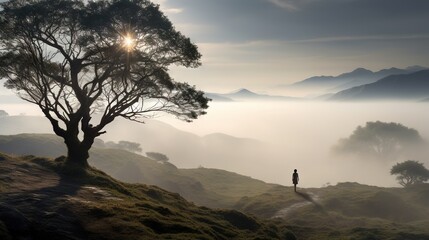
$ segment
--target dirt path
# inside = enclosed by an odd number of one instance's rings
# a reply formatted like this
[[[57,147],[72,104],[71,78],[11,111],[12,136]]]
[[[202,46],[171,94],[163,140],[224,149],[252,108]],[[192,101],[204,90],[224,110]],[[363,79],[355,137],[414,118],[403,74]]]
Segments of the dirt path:
[[[301,208],[312,204],[316,206],[317,208],[322,209],[324,208],[319,204],[320,198],[319,196],[314,193],[310,192],[306,193],[302,192],[297,192],[296,194],[303,198],[304,201],[296,203],[292,205],[282,209],[277,212],[272,218],[284,218],[288,216],[293,212]]]

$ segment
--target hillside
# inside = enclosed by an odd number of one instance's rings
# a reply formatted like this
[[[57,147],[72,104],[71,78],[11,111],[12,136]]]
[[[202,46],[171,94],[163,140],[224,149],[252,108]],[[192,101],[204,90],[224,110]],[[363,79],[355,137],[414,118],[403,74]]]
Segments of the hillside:
[[[271,222],[259,220],[231,210],[214,210],[196,206],[177,195],[153,186],[122,183],[95,169],[90,169],[84,172],[71,174],[62,169],[60,160],[53,161],[45,159],[32,157],[24,158],[13,158],[0,153],[0,239],[7,239],[161,239],[294,239],[286,236],[294,236],[286,229],[280,229]]]
[[[183,131],[163,122],[151,119],[145,120],[145,124],[134,122],[119,118],[106,127],[107,133],[101,136],[104,141],[117,141],[125,140],[140,143],[144,152],[160,152],[167,155],[172,163],[181,168],[195,168],[201,166],[209,168],[219,168],[222,166],[229,166],[229,171],[238,172],[244,163],[256,161],[268,151],[272,150],[269,144],[252,139],[236,137],[224,134],[211,134],[207,136],[200,136],[189,132]],[[1,118],[0,131],[0,135],[12,135],[24,133],[52,133],[52,127],[46,117],[38,116],[9,116]],[[244,152],[240,149],[246,149]]]
[[[429,220],[426,216],[429,216],[429,184],[424,184],[407,188],[386,188],[363,185],[356,183],[340,183],[336,185],[323,188],[299,189],[297,194],[283,187],[273,188],[265,193],[254,197],[245,197],[235,205],[235,209],[267,218],[275,219],[281,223],[287,225],[299,238],[306,239],[392,239],[422,240],[429,239]]]
[[[92,165],[107,172],[116,178],[130,182],[137,182],[149,184],[154,184],[170,191],[178,193],[186,199],[201,205],[233,209],[265,219],[272,219],[278,229],[291,229],[299,239],[396,239],[423,240],[429,237],[428,225],[429,205],[429,184],[425,184],[411,188],[386,188],[362,185],[355,183],[341,183],[335,186],[330,186],[322,188],[298,189],[298,194],[294,193],[292,188],[273,184],[268,184],[262,181],[227,171],[216,169],[201,168],[193,169],[179,169],[168,163],[163,164],[139,155],[120,150],[93,148],[90,161]],[[61,146],[61,141],[53,135],[23,135],[0,137],[0,150],[13,146],[17,155],[24,154],[30,154],[24,149],[29,149],[29,145],[33,146],[32,150],[41,149],[46,152]],[[25,157],[31,159],[32,165],[40,162],[33,157]],[[0,184],[0,189],[5,189],[5,185]],[[40,178],[42,174],[35,172]],[[22,174],[18,170],[18,177]]]
[[[393,75],[382,79],[374,83],[360,86],[348,89],[335,94],[328,99],[332,100],[344,101],[365,100],[410,100],[417,101],[429,96],[429,70],[421,71],[409,74]]]
[[[201,184],[206,190],[217,193],[219,196],[223,196],[223,199],[231,199],[231,203],[230,207],[238,201],[244,196],[255,196],[266,192],[276,186],[278,185],[273,184],[269,184],[262,181],[245,176],[239,174],[218,169],[197,168],[199,169],[179,169],[179,171],[182,175],[187,176],[196,180],[201,183]]]
[[[117,179],[130,183],[144,183],[158,186],[170,191],[180,194],[189,200],[201,205],[212,207],[232,207],[242,196],[252,196],[260,194],[273,186],[257,180],[234,173],[222,170],[204,168],[190,169],[179,169],[172,164],[158,162],[141,155],[117,149],[108,149],[96,147],[100,143],[96,143],[95,146],[91,149],[89,163],[99,169],[107,173]],[[17,135],[0,136],[0,151],[10,154],[19,155],[32,155],[55,158],[66,154],[66,149],[62,139],[55,135],[47,134],[21,134]],[[238,187],[243,190],[237,191]],[[212,186],[216,184],[220,187]]]

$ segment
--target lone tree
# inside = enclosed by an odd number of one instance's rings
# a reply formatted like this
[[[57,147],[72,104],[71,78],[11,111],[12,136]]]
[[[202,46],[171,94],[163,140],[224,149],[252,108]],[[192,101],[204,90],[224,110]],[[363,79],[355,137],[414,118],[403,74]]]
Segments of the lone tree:
[[[378,121],[376,122],[367,122],[364,127],[360,126],[356,128],[349,138],[344,139],[340,139],[338,144],[334,147],[334,151],[338,153],[355,154],[363,156],[369,156],[387,159],[394,159],[404,152],[411,152],[422,146],[424,142],[417,130],[410,128],[398,123],[387,123]]]
[[[394,166],[392,168],[390,172],[393,175],[399,175],[395,178],[398,180],[399,184],[405,187],[409,187],[410,186],[418,183],[422,183],[428,180],[429,180],[429,170],[424,167],[423,163],[416,161],[411,160],[407,160],[407,161],[400,163],[398,163]]]
[[[0,78],[5,79],[5,86],[16,91],[22,99],[38,105],[53,127],[54,133],[63,138],[68,150],[67,163],[83,168],[88,166],[89,151],[96,137],[104,133],[103,128],[118,117],[136,121],[152,116],[157,112],[164,112],[175,115],[181,120],[190,121],[205,113],[208,101],[203,92],[186,83],[175,82],[168,74],[168,67],[173,64],[188,67],[199,67],[201,56],[196,47],[190,40],[175,29],[172,24],[160,10],[158,6],[146,0],[103,0],[97,1],[75,0],[10,0],[0,4]],[[93,114],[98,114],[97,121],[92,118]]]

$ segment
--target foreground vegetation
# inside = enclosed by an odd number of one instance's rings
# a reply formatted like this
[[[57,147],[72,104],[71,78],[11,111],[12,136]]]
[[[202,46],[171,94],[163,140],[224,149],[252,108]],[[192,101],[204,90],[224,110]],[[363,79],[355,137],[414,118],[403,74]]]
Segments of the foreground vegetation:
[[[130,183],[143,183],[158,186],[172,192],[178,193],[187,199],[201,205],[217,208],[231,208],[238,200],[244,196],[253,196],[264,193],[275,185],[266,183],[259,180],[222,170],[201,168],[195,169],[179,169],[172,164],[167,162],[158,162],[141,155],[118,149],[109,149],[97,147],[93,147],[89,161],[91,165],[105,172],[115,178]],[[18,156],[25,155],[31,155],[55,158],[65,154],[66,149],[60,137],[50,134],[18,134],[20,135],[0,136],[0,151]],[[100,143],[95,143],[94,146],[100,146]]]
[[[188,202],[177,194],[171,193],[154,186],[122,183],[93,168],[78,173],[65,167],[62,158],[53,161],[48,159],[31,157],[21,158],[14,158],[1,154],[0,159],[0,197],[0,233],[1,239],[294,239],[293,235],[285,228],[281,228],[272,222],[262,221],[233,210],[214,210],[204,207],[200,207]]]
[[[289,228],[301,239],[398,239],[420,240],[429,239],[429,205],[429,184],[422,184],[407,188],[385,188],[363,185],[356,183],[340,183],[335,186],[331,186],[323,188],[302,189],[295,195],[283,187],[274,188],[263,194],[253,197],[245,197],[235,205],[235,209],[261,216],[275,219]]]
[[[268,220],[270,228],[279,230],[278,236],[283,237],[288,236],[293,240],[293,234],[283,229],[290,229],[300,239],[397,239],[422,240],[429,239],[429,221],[427,217],[429,213],[429,184],[420,184],[405,188],[386,188],[363,185],[356,183],[342,183],[332,186],[321,188],[300,189],[297,195],[292,188],[271,184],[234,173],[222,170],[202,168],[192,169],[179,169],[167,162],[160,162],[152,160],[143,156],[120,150],[94,148],[89,163],[117,178],[127,182],[153,184],[173,192],[178,193],[186,199],[195,202],[197,205],[235,210]],[[54,135],[31,135],[0,136],[0,150],[18,155],[39,154],[46,156],[59,156],[62,144]],[[270,238],[269,231],[259,236],[263,239]],[[193,208],[211,212],[206,208],[199,208],[194,205],[190,204]],[[133,211],[134,205],[128,205],[128,210]],[[180,197],[169,192],[169,196]],[[214,221],[207,224],[212,226]],[[4,188],[0,183],[0,190]]]

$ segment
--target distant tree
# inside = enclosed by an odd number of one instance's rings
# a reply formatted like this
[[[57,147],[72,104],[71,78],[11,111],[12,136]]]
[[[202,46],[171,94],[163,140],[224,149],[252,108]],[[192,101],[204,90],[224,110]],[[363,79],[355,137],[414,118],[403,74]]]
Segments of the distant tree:
[[[393,159],[401,153],[411,150],[416,149],[421,146],[424,142],[417,130],[403,126],[402,124],[396,123],[386,123],[378,121],[376,122],[367,122],[364,127],[358,126],[349,138],[344,139],[340,139],[338,144],[334,148],[335,153],[350,153],[365,156],[371,156],[380,158]]]
[[[399,175],[395,178],[398,180],[399,184],[405,187],[407,187],[418,183],[422,183],[428,181],[429,179],[429,170],[424,167],[423,163],[416,161],[411,160],[407,160],[407,161],[400,163],[398,163],[394,166],[392,168],[390,172],[393,175]]]
[[[141,148],[139,143],[127,141],[120,141],[117,143],[110,141],[105,143],[105,147],[109,148],[113,148],[125,150],[131,152],[142,152],[142,148]]]
[[[0,117],[5,117],[10,115],[6,112],[7,111],[2,110],[0,110]]]
[[[88,167],[89,150],[94,143],[94,139],[104,133],[104,127],[119,117],[135,121],[152,116],[157,112],[166,112],[186,121],[190,121],[205,113],[208,101],[204,93],[185,83],[175,82],[168,73],[169,65],[181,65],[187,67],[199,67],[201,56],[196,47],[190,40],[175,29],[172,24],[156,5],[147,0],[102,0],[98,1],[76,0],[10,0],[0,3],[0,79],[6,79],[5,86],[16,91],[21,98],[38,106],[51,123],[55,134],[63,138],[68,150],[67,162],[82,168]],[[91,117],[96,113],[101,114],[97,121]]]
[[[152,159],[157,161],[164,162],[168,162],[169,160],[169,158],[164,154],[156,152],[146,152],[146,156],[147,156]]]

